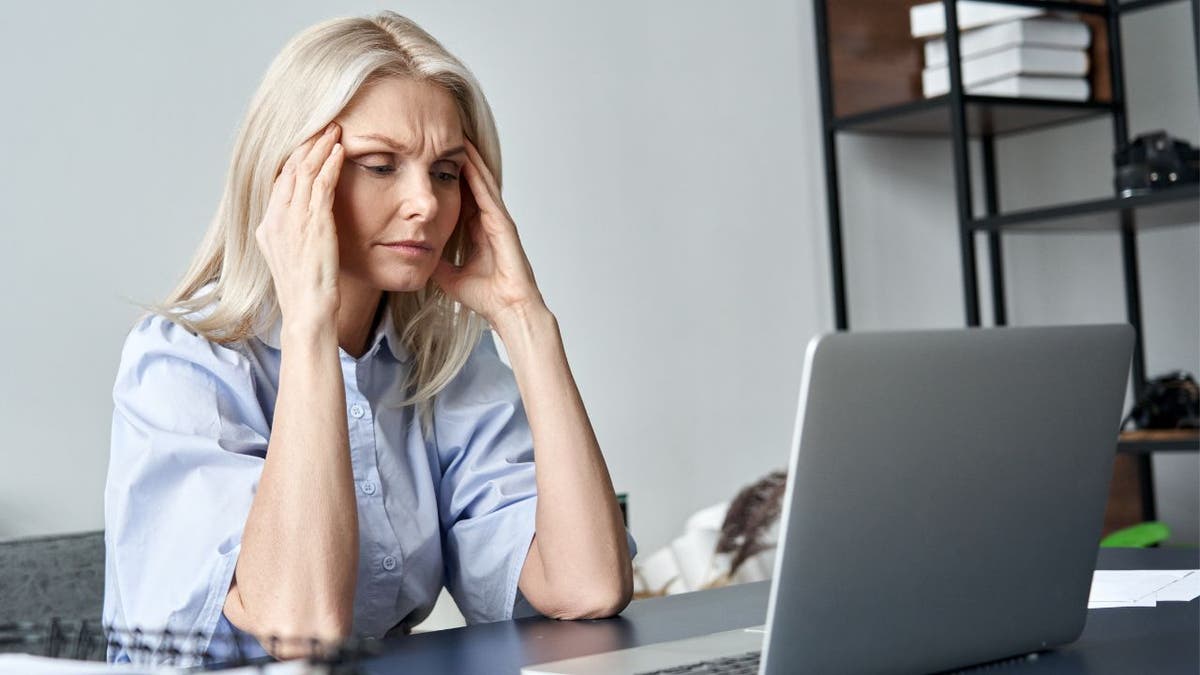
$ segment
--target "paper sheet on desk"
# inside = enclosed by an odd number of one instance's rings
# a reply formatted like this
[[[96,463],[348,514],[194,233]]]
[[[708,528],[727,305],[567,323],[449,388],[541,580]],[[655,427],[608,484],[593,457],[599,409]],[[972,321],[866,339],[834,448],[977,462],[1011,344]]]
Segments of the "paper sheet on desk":
[[[1159,601],[1189,601],[1200,596],[1200,571],[1194,570],[1097,570],[1094,575],[1088,605],[1089,609],[1124,607],[1154,607]]]
[[[165,666],[139,666],[131,664],[115,664],[43,657],[23,654],[0,654],[0,675],[182,675],[195,671]],[[328,675],[328,667],[308,664],[303,661],[288,661],[260,666],[246,666],[226,670],[204,671],[230,675]]]

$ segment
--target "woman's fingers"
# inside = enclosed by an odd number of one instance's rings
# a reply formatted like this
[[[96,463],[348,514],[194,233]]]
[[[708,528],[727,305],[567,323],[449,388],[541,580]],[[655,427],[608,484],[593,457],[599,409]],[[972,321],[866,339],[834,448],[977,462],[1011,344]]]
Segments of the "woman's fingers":
[[[300,159],[309,151],[309,141],[306,141],[290,153],[274,182],[267,209],[268,212],[275,212],[288,207],[292,199],[295,185],[295,171]]]
[[[463,173],[465,177],[477,210],[477,211],[490,210],[492,200],[487,188],[483,183],[482,178],[472,159],[468,158],[468,162],[463,165]]]
[[[317,137],[313,136],[297,147],[290,153],[281,170],[280,177],[286,173],[292,174],[293,185],[294,183],[294,176],[301,160],[306,156]],[[283,203],[285,206],[290,204],[290,193],[289,199]]]
[[[337,185],[343,163],[344,147],[339,143],[335,143],[316,177],[313,179],[310,212],[317,213],[324,213],[332,210],[333,194]]]
[[[296,184],[292,201],[308,208],[310,204],[313,187],[313,182],[325,163],[340,131],[339,126],[331,122],[318,137],[299,164],[296,173]]]
[[[509,216],[498,200],[498,196],[493,195],[476,163],[470,159],[464,166],[463,170],[478,212],[474,219],[479,221],[482,228],[492,233],[498,233],[504,230],[503,222],[509,220]]]
[[[500,202],[501,198],[501,191],[490,170],[475,146],[469,139],[464,139],[468,157],[468,163],[480,179],[491,197],[491,202],[496,203]]]
[[[285,164],[281,172],[275,180],[268,203],[267,212],[272,213],[278,212],[282,209],[286,209],[291,200],[295,184],[295,176],[294,165],[290,159]]]

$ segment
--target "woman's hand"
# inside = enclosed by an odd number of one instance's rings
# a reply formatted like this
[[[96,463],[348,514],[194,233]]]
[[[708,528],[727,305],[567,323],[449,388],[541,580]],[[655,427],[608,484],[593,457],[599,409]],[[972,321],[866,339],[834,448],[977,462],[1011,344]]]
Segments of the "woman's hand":
[[[309,327],[336,324],[339,303],[338,284],[339,261],[336,228],[332,212],[333,194],[339,178],[344,152],[337,140],[341,129],[332,122],[326,129],[310,138],[292,152],[274,183],[266,212],[255,233],[256,239],[270,269],[285,325]]]
[[[449,296],[465,305],[494,325],[509,315],[544,308],[544,302],[536,283],[532,269],[520,243],[515,224],[503,204],[498,185],[474,145],[466,139],[468,161],[462,168],[476,207],[464,224],[475,247],[474,255],[460,268],[442,260],[432,278]],[[464,209],[470,207],[464,199]]]

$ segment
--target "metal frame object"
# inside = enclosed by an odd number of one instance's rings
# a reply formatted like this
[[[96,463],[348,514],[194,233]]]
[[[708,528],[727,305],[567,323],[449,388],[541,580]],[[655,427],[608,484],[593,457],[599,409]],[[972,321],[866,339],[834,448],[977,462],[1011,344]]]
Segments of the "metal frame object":
[[[1137,334],[1131,369],[1133,391],[1141,392],[1147,380],[1137,243],[1139,216],[1149,224],[1158,224],[1163,214],[1186,223],[1200,192],[1193,185],[1131,199],[1110,198],[1026,210],[1009,214],[1000,213],[994,145],[997,136],[1086,119],[1099,114],[1111,114],[1114,148],[1128,141],[1127,110],[1122,63],[1121,16],[1179,0],[1105,0],[1104,5],[1054,0],[993,0],[998,4],[1030,6],[1059,11],[1071,11],[1104,17],[1108,35],[1108,63],[1112,94],[1110,103],[1010,99],[966,94],[961,80],[960,41],[956,2],[943,0],[951,91],[942,96],[839,117],[834,113],[827,3],[834,0],[813,0],[822,118],[834,323],[838,331],[849,330],[837,149],[837,132],[888,134],[887,120],[910,119],[927,111],[945,108],[949,114],[949,129],[934,133],[910,130],[893,132],[908,135],[948,135],[952,145],[957,213],[966,325],[981,326],[976,233],[986,232],[994,326],[1004,326],[1009,321],[1003,267],[1002,231],[1024,225],[1023,231],[1035,231],[1034,223],[1115,219],[1120,239],[1127,320]],[[1046,121],[998,131],[985,123],[969,128],[968,108],[1000,107],[1047,112]],[[1127,450],[1136,454],[1142,516],[1146,521],[1157,518],[1150,452],[1153,444],[1142,443]],[[982,217],[974,214],[970,157],[972,130],[980,141],[985,207]],[[1200,0],[1190,0],[1197,69],[1200,73]],[[1197,442],[1161,443],[1161,450],[1197,450]]]

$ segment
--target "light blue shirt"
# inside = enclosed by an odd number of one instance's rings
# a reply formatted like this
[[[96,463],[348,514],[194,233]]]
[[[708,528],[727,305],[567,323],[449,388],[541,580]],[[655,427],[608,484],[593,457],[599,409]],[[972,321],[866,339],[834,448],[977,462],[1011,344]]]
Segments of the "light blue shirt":
[[[353,626],[355,635],[377,637],[404,632],[428,616],[444,584],[469,623],[502,620],[533,611],[518,594],[518,579],[534,533],[536,496],[532,437],[512,371],[500,360],[490,333],[485,333],[460,372],[434,400],[434,435],[426,442],[413,406],[398,407],[412,362],[387,311],[367,351],[357,360],[340,349],[359,530],[359,555]],[[125,342],[113,392],[115,404],[105,502],[106,578],[103,616],[106,625],[221,636],[195,645],[222,659],[230,636],[240,637],[252,656],[264,653],[254,639],[231,625],[222,612],[240,549],[242,534],[266,455],[277,393],[280,363],[279,322],[266,334],[223,346],[196,335],[160,316],[151,315],[136,325]],[[146,655],[113,648],[109,660],[146,661]]]

